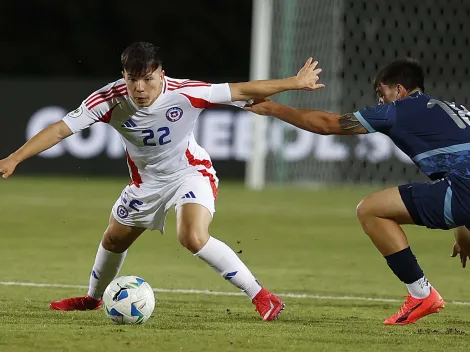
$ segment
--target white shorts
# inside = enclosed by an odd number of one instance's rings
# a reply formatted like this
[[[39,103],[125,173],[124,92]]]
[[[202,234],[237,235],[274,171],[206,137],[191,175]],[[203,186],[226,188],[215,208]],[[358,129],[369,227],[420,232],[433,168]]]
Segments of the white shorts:
[[[120,197],[113,206],[112,213],[117,222],[127,226],[138,227],[153,230],[157,229],[164,234],[165,220],[170,209],[173,205],[176,211],[181,206],[188,203],[194,203],[199,204],[208,209],[212,216],[215,212],[215,201],[217,194],[218,179],[213,175],[212,182],[209,177],[191,174],[175,182],[166,184],[161,187],[155,187],[149,188],[142,184],[138,187],[133,184],[127,185],[122,192]]]

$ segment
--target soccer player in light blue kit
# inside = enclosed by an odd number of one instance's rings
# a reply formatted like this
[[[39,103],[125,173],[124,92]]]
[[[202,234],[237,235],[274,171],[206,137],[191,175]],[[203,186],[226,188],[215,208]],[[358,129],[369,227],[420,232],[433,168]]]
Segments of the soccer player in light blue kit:
[[[339,114],[313,110],[301,110],[281,105],[268,100],[256,102],[246,109],[262,115],[273,116],[305,130],[324,135],[352,135],[379,132],[389,136],[396,145],[411,158],[416,165],[428,176],[431,181],[403,185],[383,190],[365,197],[357,206],[357,215],[364,230],[384,257],[394,274],[407,286],[409,293],[404,304],[398,312],[384,321],[385,325],[410,324],[431,313],[437,313],[444,305],[443,299],[428,281],[411,250],[404,232],[400,225],[413,224],[435,229],[456,229],[456,244],[454,248],[454,257],[462,246],[461,257],[463,266],[467,258],[470,221],[470,114],[465,107],[432,97],[424,93],[424,73],[419,63],[413,59],[396,60],[382,70],[375,79],[374,86],[380,105],[352,113]]]

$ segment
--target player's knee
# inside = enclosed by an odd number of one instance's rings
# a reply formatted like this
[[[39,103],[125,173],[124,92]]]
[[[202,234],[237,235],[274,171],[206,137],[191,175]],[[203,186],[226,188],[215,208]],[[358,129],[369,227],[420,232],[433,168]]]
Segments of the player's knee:
[[[107,229],[104,234],[102,241],[102,246],[107,250],[114,253],[121,253],[127,250],[128,246],[126,242],[122,240],[123,239],[119,236],[114,235],[109,229]]]
[[[373,208],[371,205],[370,197],[364,197],[359,203],[356,208],[356,214],[358,218],[362,225],[369,217],[373,216]]]
[[[209,237],[207,231],[204,231],[197,227],[189,225],[184,226],[180,226],[178,230],[178,239],[182,245],[193,253],[200,251],[207,241]]]

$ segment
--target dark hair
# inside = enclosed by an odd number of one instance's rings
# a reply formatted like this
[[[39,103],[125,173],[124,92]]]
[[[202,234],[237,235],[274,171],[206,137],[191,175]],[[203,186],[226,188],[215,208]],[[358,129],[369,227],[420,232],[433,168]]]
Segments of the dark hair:
[[[124,50],[121,56],[121,61],[123,69],[128,73],[139,77],[154,71],[162,65],[162,61],[160,55],[158,47],[151,43],[145,42],[134,42]]]
[[[418,60],[410,58],[397,60],[387,66],[378,73],[373,82],[374,90],[377,90],[381,83],[385,85],[392,85],[401,84],[408,91],[418,88],[424,92],[424,72]]]

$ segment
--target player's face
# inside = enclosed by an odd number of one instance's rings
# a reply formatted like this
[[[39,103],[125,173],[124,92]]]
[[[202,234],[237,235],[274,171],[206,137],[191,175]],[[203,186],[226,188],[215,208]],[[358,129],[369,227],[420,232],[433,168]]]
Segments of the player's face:
[[[379,104],[387,104],[397,100],[400,99],[404,98],[407,94],[406,90],[403,86],[399,84],[395,85],[384,85],[383,83],[379,83],[381,84],[377,87],[376,92],[378,99]]]
[[[152,72],[149,72],[142,76],[137,76],[132,74],[125,71],[123,72],[123,76],[125,80],[127,87],[128,92],[130,96],[137,105],[141,107],[146,107],[152,105],[161,93],[163,85],[164,72],[161,67],[156,70]]]

